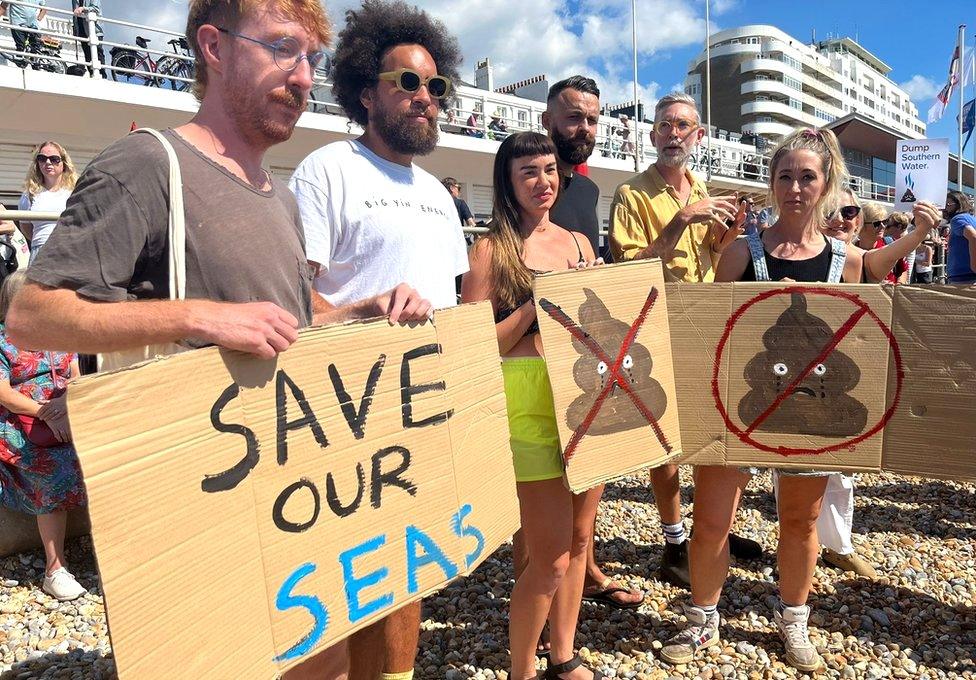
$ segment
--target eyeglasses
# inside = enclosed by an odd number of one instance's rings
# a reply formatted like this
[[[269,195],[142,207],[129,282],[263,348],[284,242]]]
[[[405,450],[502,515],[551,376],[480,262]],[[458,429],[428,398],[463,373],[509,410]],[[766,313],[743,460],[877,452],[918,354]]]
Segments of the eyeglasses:
[[[421,87],[426,86],[430,96],[436,99],[442,99],[448,97],[453,89],[452,81],[444,76],[438,75],[429,76],[425,78],[415,71],[408,68],[401,68],[394,71],[380,73],[377,77],[381,80],[393,81],[398,90],[408,93],[417,92]]]
[[[675,121],[662,120],[655,123],[653,127],[654,131],[660,135],[671,135],[672,131],[676,131],[678,135],[683,137],[698,128],[699,124],[689,120],[684,119],[680,119]]]
[[[284,72],[294,71],[303,59],[308,61],[310,69],[314,71],[327,55],[322,51],[314,51],[306,53],[301,52],[299,41],[289,36],[283,37],[271,43],[258,40],[221,27],[216,27],[220,32],[261,45],[272,52],[276,66]]]
[[[861,207],[854,205],[841,206],[838,210],[830,211],[827,215],[827,220],[832,219],[838,212],[843,219],[848,220],[853,219],[859,215],[861,211]]]
[[[36,154],[36,161],[40,164],[47,162],[49,162],[54,165],[60,165],[63,160],[61,156],[57,155],[53,155],[49,156],[41,154]]]

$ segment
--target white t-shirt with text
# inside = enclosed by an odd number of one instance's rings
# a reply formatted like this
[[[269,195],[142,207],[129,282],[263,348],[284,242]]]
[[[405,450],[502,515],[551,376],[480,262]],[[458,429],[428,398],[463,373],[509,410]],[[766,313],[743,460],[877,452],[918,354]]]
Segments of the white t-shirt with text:
[[[469,270],[466,245],[452,197],[436,178],[414,164],[408,167],[382,159],[356,140],[331,143],[313,152],[298,166],[288,185],[297,198],[305,232],[307,259],[321,265],[314,286],[332,305],[339,306],[369,298],[404,283],[414,288],[437,309],[456,305],[455,277]]]

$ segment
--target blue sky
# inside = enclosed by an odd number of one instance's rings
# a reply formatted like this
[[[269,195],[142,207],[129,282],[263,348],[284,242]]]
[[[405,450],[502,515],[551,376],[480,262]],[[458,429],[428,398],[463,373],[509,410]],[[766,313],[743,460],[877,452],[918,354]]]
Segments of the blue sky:
[[[417,4],[443,20],[459,40],[465,56],[464,77],[473,80],[473,63],[487,55],[495,66],[496,86],[545,72],[552,80],[578,72],[592,74],[600,81],[607,103],[632,99],[630,0],[415,0]],[[924,122],[934,95],[944,82],[959,23],[968,22],[967,43],[972,44],[976,30],[976,3],[931,0],[923,4],[874,0],[818,0],[811,2],[772,0],[711,0],[713,31],[751,23],[769,23],[806,42],[814,29],[819,40],[831,33],[853,36],[893,68],[890,77],[898,84],[907,84]],[[642,99],[651,101],[682,84],[689,61],[704,47],[704,0],[638,0],[639,84]],[[187,0],[102,0],[106,15],[181,29],[185,21]],[[930,127],[929,135],[954,138],[955,115],[958,110],[957,93],[944,120]],[[359,4],[356,0],[325,2],[334,20],[341,20],[344,9]],[[967,5],[972,8],[966,17],[962,8]]]

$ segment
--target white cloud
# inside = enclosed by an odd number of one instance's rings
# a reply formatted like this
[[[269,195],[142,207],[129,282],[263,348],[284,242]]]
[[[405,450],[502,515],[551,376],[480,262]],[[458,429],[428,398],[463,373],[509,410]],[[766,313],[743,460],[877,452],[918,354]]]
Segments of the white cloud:
[[[496,0],[492,2],[471,2],[467,0],[410,0],[440,19],[458,39],[464,56],[462,78],[472,81],[475,61],[488,56],[493,64],[496,87],[542,73],[552,81],[577,73],[594,76],[605,95],[601,98],[608,103],[633,100],[631,0],[580,0],[578,8],[571,13],[563,0]],[[641,62],[661,51],[697,43],[704,38],[703,4],[682,0],[641,0],[638,7],[638,51]],[[131,0],[116,4],[108,16],[180,31],[185,24],[187,0]],[[358,0],[326,1],[329,13],[339,28],[342,24],[345,10],[360,5]],[[639,86],[640,98],[656,99],[660,85],[650,82]],[[716,14],[738,0],[712,0]]]
[[[739,6],[738,0],[714,0],[711,5],[711,12],[717,15],[726,13]]]
[[[934,98],[936,94],[940,91],[941,86],[931,79],[916,73],[909,81],[900,84],[900,86],[910,97],[913,101],[917,103]]]

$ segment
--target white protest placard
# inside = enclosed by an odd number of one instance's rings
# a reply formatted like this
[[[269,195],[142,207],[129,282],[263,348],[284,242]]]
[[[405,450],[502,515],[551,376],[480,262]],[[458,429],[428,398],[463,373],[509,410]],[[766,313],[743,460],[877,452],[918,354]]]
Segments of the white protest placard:
[[[946,137],[938,139],[920,139],[898,140],[896,144],[896,161],[895,209],[899,211],[911,211],[917,201],[927,201],[939,206],[944,205],[948,184],[949,141]]]

